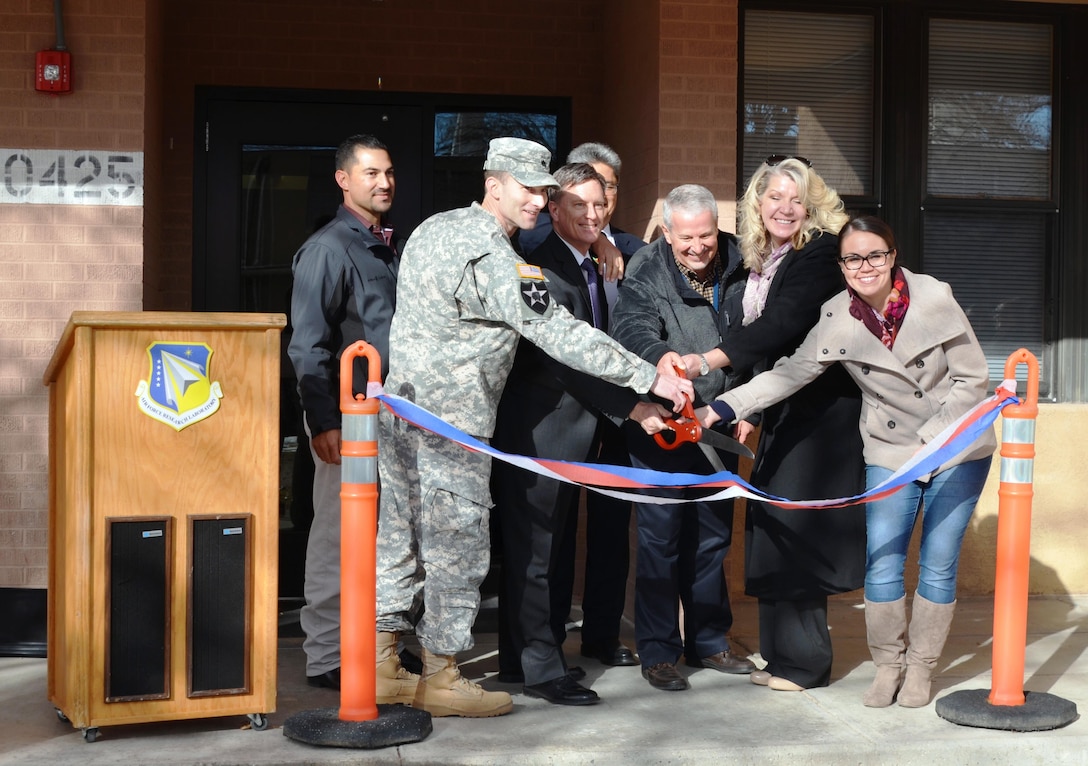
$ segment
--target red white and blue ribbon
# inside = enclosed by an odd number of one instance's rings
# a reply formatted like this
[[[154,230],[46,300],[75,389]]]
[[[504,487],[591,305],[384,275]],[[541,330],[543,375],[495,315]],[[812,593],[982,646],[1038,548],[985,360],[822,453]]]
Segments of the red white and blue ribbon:
[[[725,471],[709,474],[675,473],[629,467],[534,458],[503,452],[457,429],[427,410],[404,398],[384,392],[380,383],[368,383],[367,397],[379,399],[396,417],[469,449],[532,472],[614,497],[645,503],[674,504],[690,502],[690,498],[662,497],[652,493],[655,488],[686,488],[707,490],[707,494],[699,494],[699,501],[709,501],[742,498],[757,500],[784,508],[809,509],[847,506],[891,495],[902,487],[933,472],[969,447],[993,425],[1006,405],[1020,403],[1015,394],[1015,380],[1006,380],[997,389],[994,395],[981,402],[950,425],[882,483],[856,496],[818,500],[793,500],[769,494],[759,490],[734,473]]]

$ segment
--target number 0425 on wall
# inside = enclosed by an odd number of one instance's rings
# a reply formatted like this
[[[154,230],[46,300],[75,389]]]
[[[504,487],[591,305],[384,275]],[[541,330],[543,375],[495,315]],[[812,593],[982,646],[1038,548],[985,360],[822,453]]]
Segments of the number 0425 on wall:
[[[142,152],[84,150],[0,149],[0,160],[3,164],[3,182],[0,188],[0,204],[8,203],[139,206],[143,204],[144,159]]]

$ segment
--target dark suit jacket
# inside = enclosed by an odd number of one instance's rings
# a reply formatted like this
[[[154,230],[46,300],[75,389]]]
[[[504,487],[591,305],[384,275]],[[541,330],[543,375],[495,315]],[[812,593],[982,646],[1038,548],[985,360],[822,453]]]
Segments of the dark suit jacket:
[[[623,255],[625,262],[636,252],[647,244],[646,242],[634,235],[612,226],[611,231],[617,247]]]
[[[499,406],[494,441],[502,449],[527,455],[581,461],[588,457],[598,425],[598,411],[623,420],[638,401],[638,396],[632,391],[575,371],[555,361],[530,342],[522,339]],[[527,260],[545,270],[552,299],[583,321],[592,322],[588,287],[582,272],[568,246],[553,231]],[[602,290],[600,294],[601,307],[607,312]]]

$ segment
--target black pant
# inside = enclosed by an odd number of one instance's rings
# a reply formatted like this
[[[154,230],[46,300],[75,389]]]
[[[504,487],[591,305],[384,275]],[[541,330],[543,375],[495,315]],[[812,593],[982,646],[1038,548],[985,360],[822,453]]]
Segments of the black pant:
[[[586,525],[584,586],[582,604],[583,622],[581,639],[583,644],[605,645],[618,640],[624,610],[630,562],[630,536],[631,502],[590,491],[586,491]],[[571,608],[574,583],[578,522],[577,499],[567,518],[560,544],[561,548],[552,584],[553,610],[557,630],[562,632]],[[601,426],[601,450],[595,462],[612,465],[631,465],[626,445],[621,432],[609,423]]]
[[[644,669],[660,663],[675,663],[682,654],[694,661],[730,649],[726,635],[732,625],[732,615],[723,564],[731,542],[733,519],[733,500],[666,505],[635,503],[638,533],[635,615],[637,648]],[[688,444],[671,451],[661,449],[643,434],[634,431],[629,422],[626,427],[633,466],[673,472],[709,473],[712,468],[698,447]],[[658,490],[661,495],[691,496],[692,490]],[[679,626],[679,606],[682,602],[684,610],[684,632],[682,641]],[[735,470],[735,457],[722,455],[728,466]]]
[[[829,685],[832,665],[832,645],[827,623],[827,596],[797,600],[779,600],[759,599],[760,654],[768,663],[765,669],[773,675],[785,678],[805,688],[823,687]]]

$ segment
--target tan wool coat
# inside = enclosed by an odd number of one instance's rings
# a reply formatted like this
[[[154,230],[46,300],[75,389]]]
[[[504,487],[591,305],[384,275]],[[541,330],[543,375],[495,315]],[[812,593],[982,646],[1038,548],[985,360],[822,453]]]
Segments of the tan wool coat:
[[[954,299],[950,286],[926,275],[903,269],[911,302],[891,351],[858,320],[849,314],[850,296],[845,290],[823,304],[819,321],[796,352],[768,371],[718,397],[732,408],[740,420],[789,396],[839,361],[860,387],[863,400],[860,421],[866,463],[896,470],[915,454],[917,450],[988,395],[988,372],[985,356],[967,317]],[[944,465],[940,469],[992,454],[997,444],[992,428],[966,450]]]

